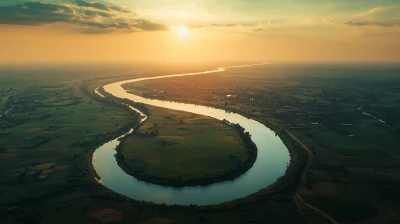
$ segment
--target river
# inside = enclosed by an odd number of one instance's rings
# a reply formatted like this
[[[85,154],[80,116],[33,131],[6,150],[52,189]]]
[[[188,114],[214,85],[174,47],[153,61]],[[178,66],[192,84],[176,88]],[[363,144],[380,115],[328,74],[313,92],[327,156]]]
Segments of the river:
[[[205,106],[152,99],[145,98],[126,92],[121,86],[127,83],[137,82],[146,80],[213,73],[225,71],[227,69],[239,69],[243,67],[256,66],[261,66],[265,64],[250,65],[224,67],[213,70],[201,72],[152,77],[134,79],[116,82],[104,86],[104,90],[110,94],[119,98],[124,98],[149,105],[208,116],[220,120],[225,119],[232,123],[239,123],[245,130],[251,134],[251,138],[258,148],[258,153],[257,158],[252,168],[242,175],[231,181],[226,181],[204,186],[190,186],[181,188],[162,186],[148,183],[139,180],[127,174],[118,166],[115,156],[116,152],[115,149],[119,143],[118,139],[126,135],[121,136],[103,145],[97,149],[93,155],[93,164],[97,173],[101,178],[101,184],[117,193],[127,196],[133,199],[147,201],[147,202],[184,205],[194,204],[201,205],[211,205],[229,201],[247,196],[271,185],[280,177],[285,174],[286,169],[290,159],[288,150],[279,137],[271,130],[264,125],[256,121],[235,113],[227,112],[223,110]],[[142,123],[148,118],[137,109],[131,108],[143,115]],[[131,129],[127,134],[132,132]]]

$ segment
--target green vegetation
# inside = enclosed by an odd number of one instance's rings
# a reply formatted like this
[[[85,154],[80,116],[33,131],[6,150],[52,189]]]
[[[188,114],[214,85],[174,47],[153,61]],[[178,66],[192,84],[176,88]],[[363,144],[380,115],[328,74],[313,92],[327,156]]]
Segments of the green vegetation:
[[[119,135],[126,129],[135,125],[138,116],[113,100],[96,98],[92,92],[97,87],[113,80],[126,79],[125,74],[130,74],[131,70],[110,69],[99,67],[98,69],[78,68],[34,68],[30,69],[14,68],[0,69],[0,114],[16,105],[9,113],[11,116],[1,119],[0,152],[0,223],[103,223],[137,223],[158,217],[184,224],[191,223],[266,223],[270,222],[281,223],[305,223],[290,198],[286,196],[264,195],[261,200],[207,207],[154,205],[132,200],[112,192],[96,182],[92,165],[92,153],[97,146],[111,138]],[[235,130],[217,121],[213,121],[237,135]],[[165,74],[165,66],[159,72],[150,74]],[[146,107],[140,104],[141,110],[146,111]],[[194,68],[188,68],[184,71],[190,71]],[[107,77],[110,73],[117,75]]]
[[[307,203],[324,211],[340,222],[360,222],[367,221],[378,223],[388,223],[397,220],[396,214],[384,215],[399,209],[399,183],[398,177],[400,153],[400,134],[400,89],[399,66],[390,66],[364,65],[360,66],[350,65],[283,65],[277,64],[258,67],[233,69],[220,73],[146,81],[126,85],[125,88],[136,94],[153,98],[208,105],[240,113],[263,122],[272,123],[294,135],[310,149],[312,153],[307,171],[302,180],[298,193]],[[289,169],[287,174],[274,185],[279,185],[278,189],[293,189],[289,183],[296,183],[302,172],[296,172],[303,166],[301,162],[293,169]],[[305,215],[307,220],[315,219],[315,210],[303,208],[299,208]],[[302,161],[304,156],[294,154],[295,150],[291,150],[291,163]],[[286,144],[290,141],[283,134],[279,134]]]
[[[92,95],[84,94],[83,89],[91,87],[86,84],[82,85],[83,77],[59,77],[55,78],[43,71],[42,75],[38,74],[34,77],[27,77],[23,74],[14,74],[10,76],[0,77],[0,95],[3,99],[2,103],[0,123],[0,173],[2,177],[0,182],[2,187],[0,193],[1,203],[13,203],[17,201],[35,197],[60,188],[64,188],[67,183],[75,181],[74,171],[77,165],[76,160],[81,157],[85,157],[98,145],[116,136],[123,130],[127,130],[137,119],[137,114],[127,110],[122,110],[107,103],[98,100]],[[92,179],[92,174],[84,178]],[[51,164],[48,168],[45,164]]]
[[[127,172],[141,179],[159,184],[177,186],[207,184],[236,177],[251,167],[255,160],[256,156],[256,149],[250,145],[246,147],[244,140],[243,131],[233,125],[229,125],[226,121],[220,121],[208,117],[171,110],[154,107],[149,108],[150,113],[149,118],[133,135],[127,137],[122,143],[119,148],[120,162],[126,168]]]
[[[62,69],[2,70],[0,78],[0,114],[10,109],[9,116],[1,117],[0,155],[0,223],[87,223],[94,222],[137,223],[157,217],[183,223],[305,223],[304,219],[314,223],[329,223],[325,217],[308,205],[313,206],[325,212],[341,223],[397,223],[400,196],[399,167],[399,124],[400,80],[397,75],[400,69],[379,67],[357,67],[268,65],[269,66],[229,70],[223,73],[135,83],[126,87],[136,93],[156,98],[204,104],[235,111],[258,120],[273,128],[287,146],[291,154],[291,160],[285,176],[281,177],[275,184],[249,197],[217,206],[174,206],[156,205],[135,201],[116,194],[96,183],[91,164],[91,155],[96,146],[135,124],[137,116],[115,101],[95,98],[92,93],[93,89],[112,80],[127,78],[120,72],[98,73],[102,68],[95,71]],[[172,113],[171,117],[160,115],[158,122],[151,122],[161,110],[149,108],[150,118],[136,135],[129,136],[125,142],[133,154],[137,147],[128,141],[139,142],[160,150],[168,149],[190,143],[171,144],[182,140],[167,137],[164,148],[161,143],[153,140],[166,136],[185,134],[185,139],[190,130],[184,130],[163,132],[162,124],[166,121],[165,128],[178,128],[190,122],[191,114],[183,114],[183,125],[175,111],[161,113]],[[306,174],[302,175],[307,163],[307,155],[288,133],[293,134],[312,151]],[[142,158],[151,162],[152,168],[157,163],[140,148]],[[237,134],[232,128],[213,120],[218,127]],[[385,124],[360,112],[365,112],[386,121]],[[219,141],[203,140],[204,145],[215,144]],[[209,172],[193,169],[191,175]],[[153,75],[169,73],[162,68]],[[221,148],[230,152],[226,161],[230,161],[231,149]],[[110,73],[118,75],[106,78]]]

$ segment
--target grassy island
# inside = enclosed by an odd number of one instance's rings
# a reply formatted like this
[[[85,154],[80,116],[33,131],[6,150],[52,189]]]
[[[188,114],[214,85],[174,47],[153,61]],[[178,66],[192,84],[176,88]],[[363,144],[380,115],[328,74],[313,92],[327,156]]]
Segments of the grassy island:
[[[118,150],[118,161],[127,173],[146,181],[164,185],[180,186],[195,185],[203,185],[235,178],[249,169],[255,161],[257,149],[240,127],[236,125],[231,125],[227,122],[204,116],[155,107],[149,107],[150,115],[148,120],[133,134],[124,139]]]

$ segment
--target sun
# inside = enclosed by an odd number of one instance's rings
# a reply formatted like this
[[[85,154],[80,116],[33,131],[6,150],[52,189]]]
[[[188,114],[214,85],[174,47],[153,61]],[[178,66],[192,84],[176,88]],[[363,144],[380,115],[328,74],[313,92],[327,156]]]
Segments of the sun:
[[[188,35],[188,31],[186,26],[180,26],[176,28],[176,34],[180,37],[186,37]]]

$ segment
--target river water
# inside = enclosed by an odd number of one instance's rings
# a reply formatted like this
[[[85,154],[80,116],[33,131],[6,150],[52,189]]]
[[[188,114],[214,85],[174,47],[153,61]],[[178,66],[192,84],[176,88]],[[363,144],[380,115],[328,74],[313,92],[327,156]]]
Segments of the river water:
[[[123,84],[147,80],[183,76],[221,72],[227,69],[240,69],[241,67],[258,66],[262,66],[263,64],[255,65],[233,66],[202,72],[143,78],[134,79],[116,82],[104,86],[105,91],[119,98],[126,98],[133,101],[164,108],[188,112],[211,117],[221,120],[225,119],[232,123],[239,123],[245,130],[251,134],[251,138],[258,148],[258,153],[257,158],[253,166],[244,174],[231,181],[226,181],[204,186],[190,186],[181,188],[161,186],[144,182],[137,179],[127,174],[118,166],[115,156],[116,152],[115,149],[120,142],[118,140],[121,136],[103,145],[97,149],[93,155],[93,164],[97,173],[101,178],[101,183],[108,188],[118,193],[137,200],[142,200],[147,202],[184,205],[194,204],[201,205],[211,205],[229,201],[247,196],[260,190],[272,184],[285,173],[288,164],[290,160],[289,153],[282,141],[275,133],[264,125],[256,121],[235,113],[231,113],[220,109],[198,105],[144,98],[127,92],[122,87]],[[146,116],[142,114],[143,117],[142,122],[146,121]]]

